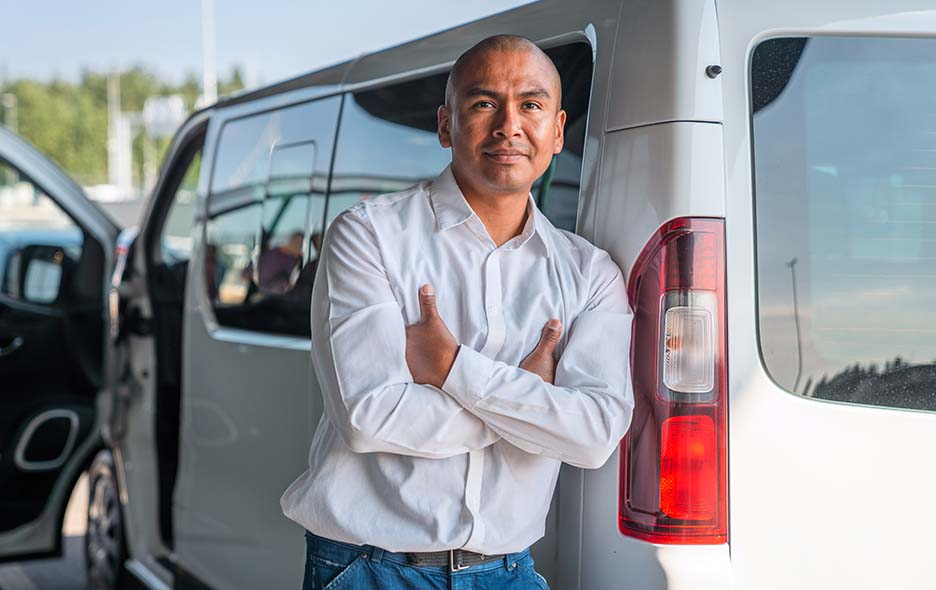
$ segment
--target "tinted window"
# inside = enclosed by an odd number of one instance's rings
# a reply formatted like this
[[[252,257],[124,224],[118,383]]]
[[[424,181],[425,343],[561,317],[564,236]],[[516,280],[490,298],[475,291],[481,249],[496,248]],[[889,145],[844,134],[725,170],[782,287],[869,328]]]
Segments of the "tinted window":
[[[326,184],[340,101],[338,96],[232,121],[225,125],[221,132],[209,199],[205,261],[206,285],[219,323],[230,327],[310,337],[309,306],[322,229]]]
[[[439,74],[382,88],[355,93],[347,98],[344,108],[328,205],[327,222],[331,222],[340,212],[361,201],[383,193],[398,191],[424,180],[433,180],[451,161],[450,150],[440,147],[437,136],[437,109],[443,102],[447,74]],[[565,149],[555,160],[549,171],[534,185],[533,194],[540,208],[557,227],[574,231],[577,211],[584,139],[592,69],[591,49],[583,43],[547,50],[561,73],[563,88],[563,106],[568,112]]]
[[[936,287],[936,72],[936,41],[919,39],[838,38],[774,39],[757,46],[752,63],[752,82],[760,345],[765,365],[776,383],[801,395],[845,402],[936,410],[936,308],[933,304]]]

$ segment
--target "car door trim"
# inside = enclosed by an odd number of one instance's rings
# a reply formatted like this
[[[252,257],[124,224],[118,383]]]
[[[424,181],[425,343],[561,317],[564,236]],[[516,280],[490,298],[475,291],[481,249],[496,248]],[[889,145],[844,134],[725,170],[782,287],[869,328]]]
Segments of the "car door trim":
[[[63,466],[74,448],[78,434],[79,418],[76,412],[69,409],[58,408],[43,412],[32,418],[24,430],[15,448],[14,457],[15,464],[21,471],[34,472],[55,470]],[[59,456],[54,459],[45,461],[30,461],[25,458],[25,451],[36,430],[45,422],[59,418],[68,418],[70,426],[66,442]]]

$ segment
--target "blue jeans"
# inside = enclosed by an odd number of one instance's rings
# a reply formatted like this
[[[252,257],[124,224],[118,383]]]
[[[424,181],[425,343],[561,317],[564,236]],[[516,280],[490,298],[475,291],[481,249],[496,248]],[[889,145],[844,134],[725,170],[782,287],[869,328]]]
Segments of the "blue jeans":
[[[534,569],[534,563],[528,549],[520,553],[509,554],[500,560],[473,566],[465,570],[452,573],[448,567],[414,566],[409,564],[405,554],[389,552],[368,545],[360,546],[334,541],[306,532],[307,554],[303,590],[549,590],[546,581]]]

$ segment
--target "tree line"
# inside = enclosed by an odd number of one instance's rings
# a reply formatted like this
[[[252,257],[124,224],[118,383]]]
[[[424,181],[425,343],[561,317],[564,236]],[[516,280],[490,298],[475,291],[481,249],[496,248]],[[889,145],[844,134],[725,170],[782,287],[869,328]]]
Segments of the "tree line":
[[[75,82],[59,79],[44,81],[25,78],[4,81],[0,88],[0,93],[16,95],[17,132],[53,160],[82,185],[106,184],[107,178],[107,94],[108,78],[112,75],[119,76],[121,112],[141,112],[145,100],[152,96],[178,94],[182,96],[188,113],[192,111],[200,92],[200,80],[191,74],[180,83],[166,82],[144,66],[136,66],[114,74],[86,71]],[[144,141],[153,142],[157,158],[160,163],[172,138],[146,138],[140,132],[133,140],[134,183],[139,185],[143,174]],[[242,89],[244,85],[239,69],[234,68],[227,78],[218,80],[218,95],[225,95]],[[3,124],[9,124],[13,114],[1,106]]]

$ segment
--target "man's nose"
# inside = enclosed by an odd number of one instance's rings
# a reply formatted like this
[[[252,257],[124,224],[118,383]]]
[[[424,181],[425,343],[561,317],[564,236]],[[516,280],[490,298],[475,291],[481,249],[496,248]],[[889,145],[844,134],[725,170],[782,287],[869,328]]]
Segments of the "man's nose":
[[[499,110],[495,121],[494,132],[495,137],[507,138],[518,137],[522,135],[519,114],[512,108],[504,108]]]

